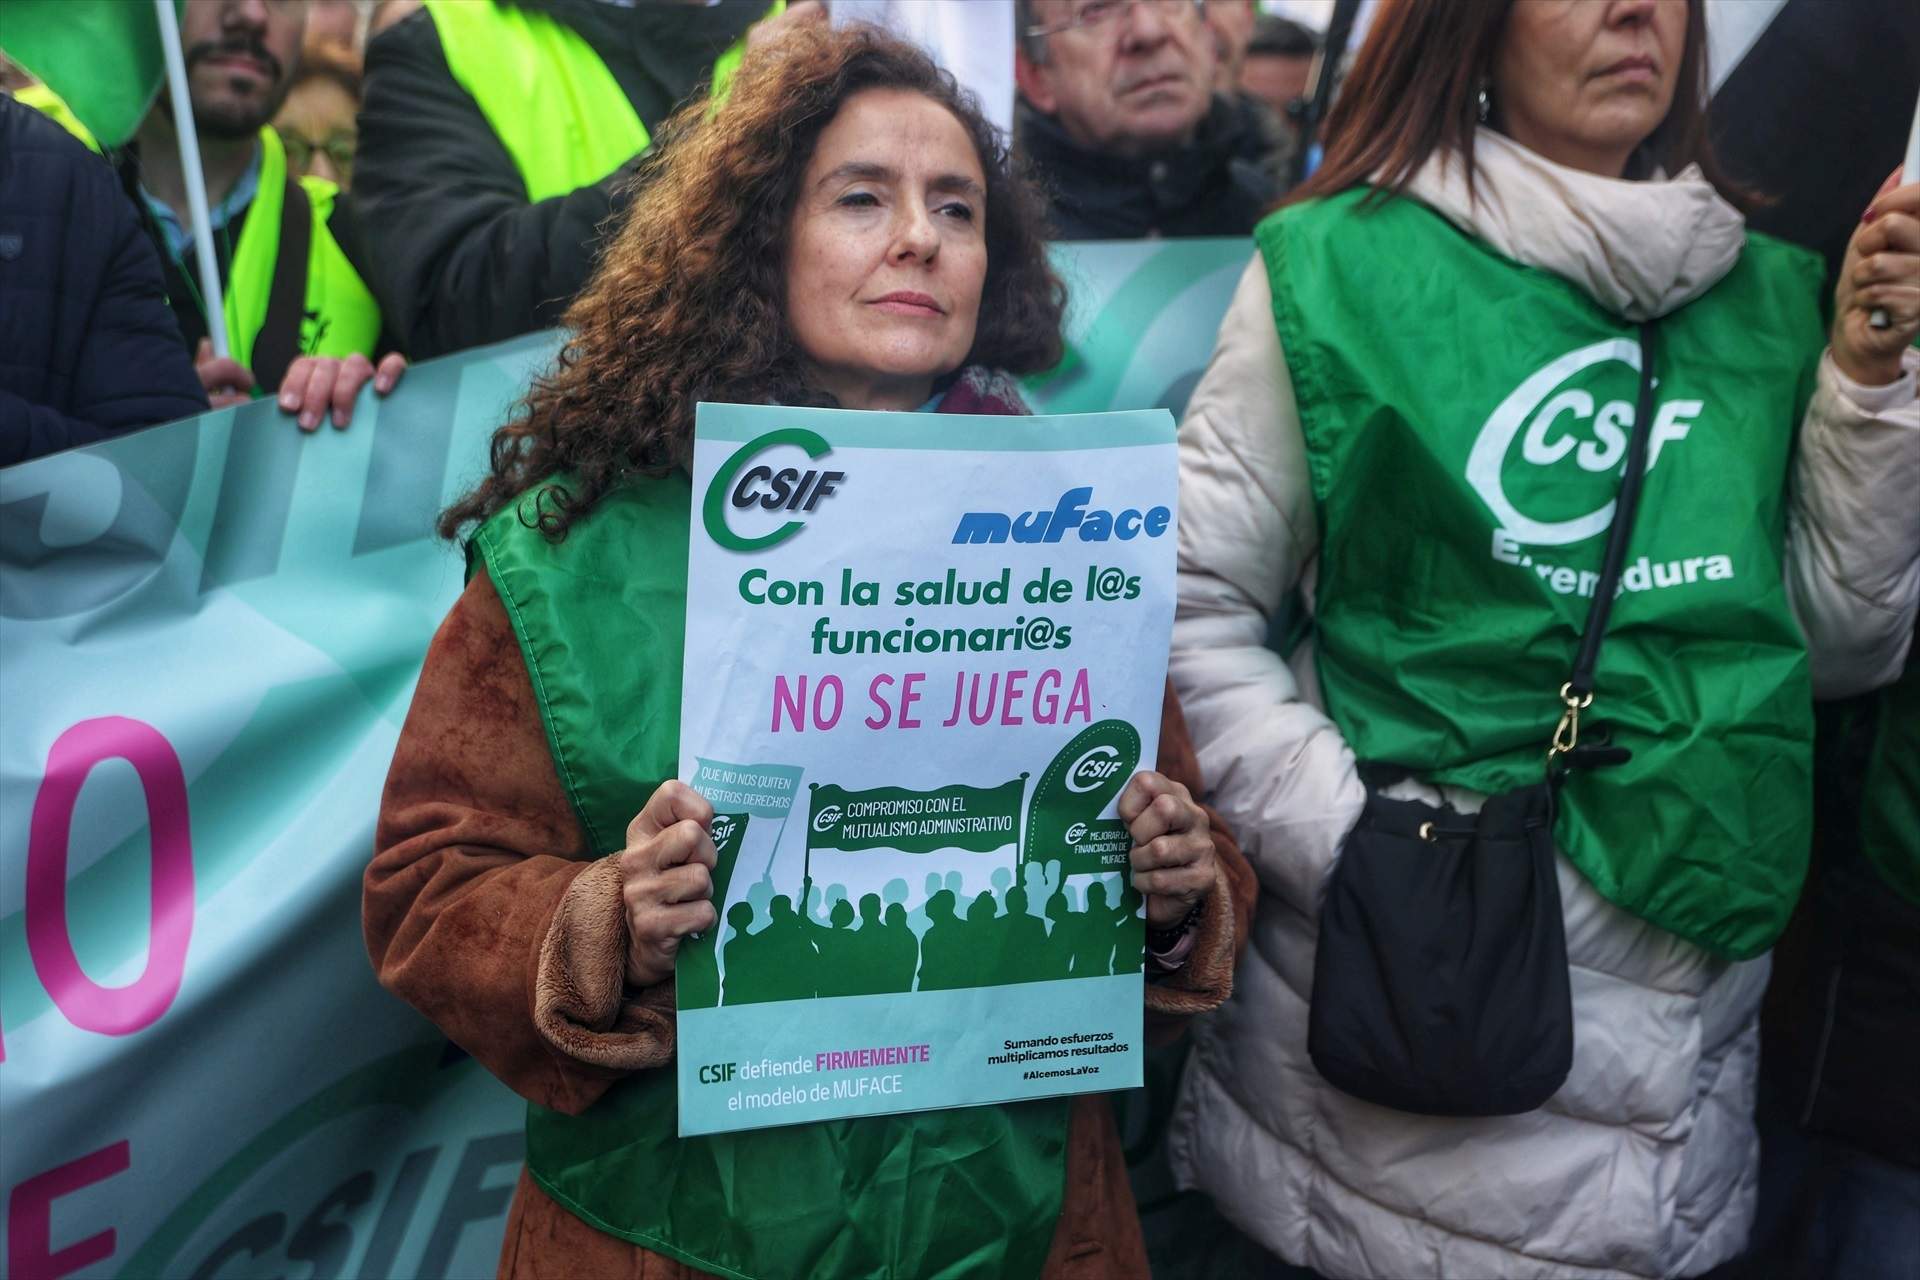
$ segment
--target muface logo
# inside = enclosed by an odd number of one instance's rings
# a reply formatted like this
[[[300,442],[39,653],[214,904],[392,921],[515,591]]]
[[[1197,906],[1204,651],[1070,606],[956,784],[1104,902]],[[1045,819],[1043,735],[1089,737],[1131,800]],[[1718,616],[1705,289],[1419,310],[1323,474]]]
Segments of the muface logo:
[[[1635,408],[1631,400],[1615,399],[1599,404],[1590,390],[1564,384],[1595,366],[1617,361],[1638,375],[1641,366],[1638,344],[1626,339],[1609,339],[1565,354],[1528,377],[1492,412],[1472,445],[1465,478],[1499,521],[1499,527],[1522,543],[1543,547],[1576,543],[1605,531],[1611,523],[1615,504],[1610,494],[1599,507],[1568,519],[1545,519],[1525,514],[1507,491],[1503,477],[1516,438],[1520,439],[1520,459],[1535,468],[1552,468],[1569,459],[1585,473],[1616,475],[1625,461],[1629,434],[1634,426]],[[1704,403],[1697,400],[1672,400],[1659,404],[1653,420],[1647,467],[1651,471],[1666,443],[1685,439]],[[1578,432],[1582,424],[1590,424],[1590,436]]]
[[[746,465],[766,450],[782,445],[802,448],[814,460],[831,453],[831,445],[819,433],[803,428],[783,428],[765,434],[742,446],[722,464],[710,482],[702,507],[703,522],[710,537],[721,546],[740,553],[762,550],[791,538],[804,527],[804,520],[794,519],[761,536],[748,537],[735,533],[726,521],[726,507],[811,513],[821,500],[834,494],[846,475],[835,470],[784,468],[777,470],[764,464],[750,467]]]
[[[1127,507],[1117,512],[1090,508],[1093,491],[1089,485],[1065,490],[1053,508],[1015,514],[1000,512],[966,512],[961,515],[952,538],[953,544],[1042,543],[1059,543],[1070,529],[1076,531],[1081,542],[1129,541],[1138,537],[1157,538],[1165,534],[1172,524],[1172,511],[1164,506],[1154,506],[1145,511]]]

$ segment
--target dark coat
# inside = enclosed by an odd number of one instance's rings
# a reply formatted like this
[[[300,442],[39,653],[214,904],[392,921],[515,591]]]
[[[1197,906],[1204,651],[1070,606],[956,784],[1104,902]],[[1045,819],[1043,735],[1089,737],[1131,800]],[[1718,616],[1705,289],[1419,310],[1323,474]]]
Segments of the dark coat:
[[[1913,1083],[1920,1064],[1920,904],[1903,897],[1879,872],[1867,842],[1878,837],[1862,823],[1864,789],[1888,717],[1900,709],[1882,693],[1818,708],[1814,859],[1793,924],[1775,949],[1772,980],[1762,1016],[1762,1090],[1805,1132],[1840,1140],[1911,1169],[1920,1169],[1920,1092]],[[1920,678],[1912,656],[1907,681]]]
[[[208,404],[163,293],[159,263],[110,166],[39,112],[0,93],[0,465],[9,465],[130,430],[203,412]]]
[[[1135,157],[1088,151],[1069,138],[1058,122],[1021,100],[1016,111],[1016,141],[1047,195],[1052,238],[1063,240],[1247,235],[1283,190],[1282,176],[1291,147],[1284,127],[1265,106],[1243,95],[1217,96],[1190,145],[1155,157]]]
[[[387,324],[413,358],[420,359],[500,340],[552,325],[588,278],[610,215],[625,209],[635,165],[631,162],[594,185],[532,203],[516,166],[471,95],[453,77],[430,13],[421,11],[382,33],[369,46],[353,192],[366,243],[366,278],[381,303]],[[591,0],[504,0],[524,8],[542,10],[570,26],[597,52],[651,133],[705,78],[716,58],[767,9],[766,0],[725,0],[713,6],[622,7]]]

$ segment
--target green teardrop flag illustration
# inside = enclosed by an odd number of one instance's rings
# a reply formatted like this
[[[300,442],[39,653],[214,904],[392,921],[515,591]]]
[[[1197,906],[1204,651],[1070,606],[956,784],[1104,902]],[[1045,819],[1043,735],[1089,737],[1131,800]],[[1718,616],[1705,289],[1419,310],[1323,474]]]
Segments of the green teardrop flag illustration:
[[[1141,753],[1141,736],[1126,720],[1110,719],[1092,724],[1066,745],[1041,774],[1030,802],[1023,859],[1041,863],[1060,861],[1063,875],[1126,872],[1133,841],[1124,823],[1116,818],[1100,818],[1135,772]]]

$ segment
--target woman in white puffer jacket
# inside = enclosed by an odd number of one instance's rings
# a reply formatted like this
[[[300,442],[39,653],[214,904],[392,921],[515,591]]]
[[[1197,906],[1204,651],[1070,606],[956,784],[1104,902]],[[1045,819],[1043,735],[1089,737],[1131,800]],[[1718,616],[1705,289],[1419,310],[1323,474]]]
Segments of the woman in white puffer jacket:
[[[1381,11],[1335,108],[1327,160],[1303,199],[1268,220],[1181,429],[1180,598],[1171,669],[1219,809],[1241,839],[1264,887],[1234,999],[1199,1028],[1171,1138],[1176,1174],[1275,1254],[1333,1277],[1699,1275],[1742,1250],[1755,1212],[1757,1020],[1770,943],[1790,911],[1806,861],[1810,696],[1870,688],[1901,668],[1920,596],[1920,416],[1912,342],[1920,330],[1920,182],[1883,188],[1849,248],[1823,353],[1815,262],[1754,234],[1706,175],[1704,17],[1698,0],[1398,0]],[[1487,792],[1535,779],[1592,594],[1633,407],[1638,323],[1662,330],[1650,466],[1599,673],[1596,715],[1615,718],[1635,760],[1571,787],[1554,833],[1572,984],[1573,1069],[1546,1106],[1522,1115],[1465,1119],[1406,1114],[1340,1093],[1313,1069],[1306,1038],[1320,902],[1365,798],[1355,753],[1411,767],[1416,778],[1391,792],[1472,811]],[[1296,590],[1316,617],[1317,638],[1287,661],[1266,646],[1273,619]]]

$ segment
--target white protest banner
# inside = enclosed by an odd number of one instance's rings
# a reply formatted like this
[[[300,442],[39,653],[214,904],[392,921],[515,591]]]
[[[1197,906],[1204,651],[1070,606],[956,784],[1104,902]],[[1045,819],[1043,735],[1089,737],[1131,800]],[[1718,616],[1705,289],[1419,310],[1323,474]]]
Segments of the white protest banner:
[[[1115,812],[1121,789],[1138,768],[1153,766],[1174,601],[1176,474],[1173,419],[1163,410],[1042,417],[883,413],[701,404],[694,457],[680,772],[716,805],[718,927],[678,954],[680,1133],[688,1135],[1132,1087],[1141,1081],[1143,919],[1126,874],[1131,843]]]

